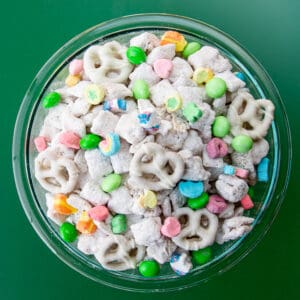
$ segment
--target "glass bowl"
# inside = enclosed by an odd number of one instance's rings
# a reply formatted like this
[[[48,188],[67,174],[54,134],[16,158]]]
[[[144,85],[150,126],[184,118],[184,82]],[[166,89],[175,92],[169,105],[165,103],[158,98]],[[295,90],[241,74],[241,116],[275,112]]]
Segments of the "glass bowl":
[[[291,139],[289,126],[283,103],[277,90],[270,77],[257,60],[228,35],[211,26],[199,21],[180,16],[163,14],[143,14],[128,16],[102,23],[83,32],[61,47],[48,61],[42,68],[34,79],[23,100],[16,122],[13,140],[13,164],[15,180],[19,196],[25,212],[34,229],[49,248],[65,263],[82,274],[100,283],[126,290],[150,292],[178,290],[203,283],[217,274],[221,274],[236,264],[252,250],[266,233],[278,211],[284,197],[289,179],[291,164]],[[194,268],[189,274],[180,277],[173,272],[168,264],[163,265],[159,276],[154,278],[142,278],[136,270],[120,272],[105,271],[95,259],[82,253],[72,244],[65,243],[61,238],[58,232],[58,227],[46,217],[45,202],[45,192],[34,177],[33,170],[34,159],[37,154],[32,141],[37,135],[42,122],[45,116],[45,111],[40,103],[44,94],[58,87],[60,81],[66,77],[68,63],[75,57],[80,57],[85,49],[95,43],[101,43],[112,40],[116,40],[122,43],[127,43],[131,37],[145,31],[149,31],[159,35],[166,30],[175,30],[183,33],[188,41],[198,41],[204,45],[211,45],[219,49],[231,62],[235,70],[243,72],[246,76],[247,86],[256,99],[263,98],[271,99],[276,107],[275,114],[275,119],[266,138],[270,144],[270,151],[268,155],[270,159],[270,180],[266,183],[256,183],[254,197],[255,207],[247,214],[255,218],[253,230],[238,240],[226,243],[221,246],[217,245],[213,246],[214,258],[208,263],[203,266]]]

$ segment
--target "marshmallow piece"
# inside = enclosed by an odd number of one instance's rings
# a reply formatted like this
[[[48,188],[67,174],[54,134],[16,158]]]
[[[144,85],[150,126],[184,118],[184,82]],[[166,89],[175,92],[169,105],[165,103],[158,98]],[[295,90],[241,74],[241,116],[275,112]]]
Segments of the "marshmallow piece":
[[[83,187],[80,193],[80,196],[86,199],[91,203],[94,205],[103,205],[107,203],[110,197],[110,196],[102,191],[100,187],[100,183],[90,180],[89,179]]]
[[[157,60],[160,59],[168,59],[172,60],[174,58],[175,54],[175,45],[173,44],[166,44],[168,45],[160,46],[159,46],[153,49],[147,57],[147,63],[151,65],[152,64]]]
[[[153,64],[153,68],[155,72],[159,77],[164,79],[168,78],[172,70],[173,66],[173,64],[171,60],[167,59],[157,59]]]
[[[135,144],[140,142],[145,137],[145,133],[143,129],[139,124],[138,118],[137,115],[138,115],[136,111],[135,111],[128,114],[123,114],[119,120],[114,131],[118,134],[129,143],[131,144]]]
[[[197,131],[193,130],[190,130],[187,137],[184,142],[182,148],[182,149],[191,151],[193,154],[194,155],[201,154],[203,149],[203,144],[202,140],[198,134]]]
[[[208,46],[203,46],[202,48],[193,54],[188,57],[188,62],[192,65],[194,69],[197,69],[201,67],[204,68],[208,68],[212,69],[215,74],[223,72],[227,70],[231,70],[232,67],[230,63],[227,59],[220,55],[219,51],[215,48]]]
[[[156,106],[161,106],[165,105],[165,101],[171,96],[176,95],[178,94],[176,90],[167,79],[164,79],[159,82],[151,87],[150,88],[150,92],[151,96],[150,97]]]
[[[170,260],[171,257],[177,246],[169,239],[161,239],[146,248],[146,252],[148,257],[155,259],[158,263],[162,264]]]
[[[134,46],[142,48],[145,52],[152,51],[153,49],[154,48],[159,46],[160,42],[159,38],[153,34],[148,32],[145,32],[141,34],[134,37],[130,40],[130,46]]]
[[[171,238],[176,236],[180,233],[181,229],[181,226],[179,222],[176,218],[172,217],[167,217],[164,221],[164,223],[162,227],[161,228],[161,234],[167,237]]]
[[[239,201],[247,194],[248,190],[248,186],[246,182],[245,181],[234,176],[226,175],[220,175],[215,185],[217,190],[220,195],[221,196],[228,201],[234,203]]]
[[[176,57],[172,60],[173,66],[172,71],[168,77],[171,82],[175,82],[176,80],[182,76],[183,76],[186,78],[191,78],[193,74],[193,71],[191,67],[187,61],[181,58],[177,57]]]
[[[39,136],[35,138],[34,141],[35,146],[38,152],[40,152],[44,151],[48,147],[46,138],[42,136]]]
[[[116,154],[110,157],[111,162],[114,172],[118,174],[121,174],[129,172],[129,168],[130,162],[132,158],[132,154],[129,152],[130,146],[128,143],[122,140],[121,143],[121,147],[120,151]]]
[[[98,135],[105,136],[109,134],[110,133],[114,132],[117,122],[118,124],[119,117],[108,111],[103,111],[101,110],[98,114],[93,121],[91,129],[91,132]]]
[[[112,211],[119,214],[127,214],[131,213],[132,207],[134,203],[133,199],[129,193],[128,189],[124,186],[122,186],[112,192],[111,193],[111,197],[108,203],[108,208]]]
[[[240,79],[233,73],[229,70],[224,71],[226,72],[215,74],[215,78],[216,77],[223,79],[225,81],[227,88],[228,91],[231,92],[235,92],[239,89],[244,87],[245,86],[245,82]]]
[[[160,231],[161,227],[161,221],[159,217],[151,217],[149,218],[145,218],[141,221],[137,223],[130,226],[132,232],[136,243],[139,245],[149,246],[159,240],[161,237]]]
[[[133,85],[133,84],[136,80],[141,79],[147,82],[149,86],[150,87],[159,82],[160,78],[158,76],[154,71],[151,65],[147,64],[148,63],[143,63],[139,65],[135,68],[135,69],[129,76],[131,82],[129,86],[131,89]]]
[[[87,150],[85,153],[85,157],[88,167],[88,171],[92,179],[96,181],[100,181],[101,178],[109,174],[113,171],[110,161],[110,158],[108,157],[103,156],[98,149],[94,149],[92,150]]]

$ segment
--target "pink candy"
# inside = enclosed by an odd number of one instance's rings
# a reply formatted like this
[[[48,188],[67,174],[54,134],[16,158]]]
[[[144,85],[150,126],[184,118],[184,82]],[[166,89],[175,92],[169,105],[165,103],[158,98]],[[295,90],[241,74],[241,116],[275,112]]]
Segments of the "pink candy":
[[[172,217],[167,217],[164,222],[163,226],[161,228],[161,234],[167,237],[174,237],[178,235],[180,233],[181,229],[181,225],[177,219],[178,218]]]
[[[216,158],[225,157],[228,152],[228,148],[226,143],[221,139],[217,138],[214,138],[210,140],[206,146],[207,153],[209,157],[214,159]]]
[[[227,204],[223,198],[218,195],[212,195],[209,197],[209,201],[206,207],[210,212],[217,214],[222,212],[227,208]]]
[[[241,200],[241,204],[244,209],[246,210],[250,209],[254,207],[254,204],[251,199],[249,195],[247,193]]]
[[[164,79],[168,78],[172,70],[173,66],[173,64],[171,60],[167,59],[157,59],[153,64],[153,66],[154,70],[159,77]]]
[[[80,141],[80,137],[73,132],[69,131],[67,131],[60,134],[59,138],[59,142],[69,148],[76,149],[80,149],[80,144],[79,146]]]
[[[245,178],[244,179],[248,177],[249,171],[245,169],[236,168],[235,173],[235,175],[241,178]]]
[[[83,61],[78,59],[74,59],[69,65],[69,73],[72,75],[79,75],[83,70]]]
[[[90,209],[88,213],[89,217],[93,219],[94,220],[99,221],[103,221],[109,216],[109,212],[106,206],[100,205],[95,207],[94,207]]]
[[[44,151],[47,147],[47,142],[46,138],[42,136],[39,136],[35,138],[34,141],[35,146],[38,152],[40,152]]]

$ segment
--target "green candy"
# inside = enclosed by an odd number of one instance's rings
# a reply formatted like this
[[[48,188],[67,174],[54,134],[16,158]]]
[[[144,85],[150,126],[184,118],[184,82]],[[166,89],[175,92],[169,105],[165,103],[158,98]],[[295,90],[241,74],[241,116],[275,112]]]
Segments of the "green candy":
[[[254,189],[251,185],[248,190],[248,194],[250,197],[251,198],[255,197],[254,196]]]
[[[132,90],[133,91],[133,95],[135,98],[136,99],[148,99],[148,98],[150,94],[149,87],[146,81],[141,79],[139,79],[134,82]]]
[[[184,58],[188,58],[188,56],[189,56],[196,52],[202,47],[201,44],[200,44],[196,42],[191,42],[187,44],[184,49],[182,54]]]
[[[204,193],[200,194],[202,195],[196,198],[190,198],[187,200],[187,204],[191,209],[196,210],[205,207],[209,200],[209,198],[208,194],[204,192]]]
[[[192,251],[192,258],[195,263],[199,265],[202,265],[206,263],[210,260],[211,260],[212,256],[212,251],[210,247],[205,247],[207,248],[200,249],[196,251]]]
[[[222,97],[225,93],[227,88],[226,83],[223,79],[216,77],[213,78],[207,82],[205,87],[206,93],[209,97],[214,98],[218,98]]]
[[[213,123],[212,128],[212,132],[215,137],[219,137],[222,138],[226,136],[229,133],[230,129],[230,124],[227,118],[223,116],[220,116],[216,117]]]
[[[133,64],[140,64],[146,61],[146,55],[143,49],[139,47],[133,46],[132,46],[127,49],[126,54],[129,62]]]
[[[253,142],[251,138],[249,136],[245,135],[241,135],[234,137],[231,143],[232,148],[237,152],[241,153],[245,153],[249,151],[252,147],[253,146]]]
[[[60,227],[60,234],[63,240],[70,243],[76,240],[77,236],[77,231],[74,225],[68,222],[64,222]]]
[[[44,108],[50,108],[55,106],[59,103],[61,99],[61,95],[59,93],[55,92],[51,92],[44,97],[42,101],[42,104]]]
[[[160,269],[159,265],[156,261],[152,260],[143,260],[139,265],[139,271],[142,276],[147,277],[153,277],[159,274]]]
[[[100,141],[101,141],[101,137],[97,135],[93,134],[88,134],[84,136],[80,139],[80,148],[86,150],[97,148]]]
[[[102,182],[101,187],[103,191],[109,193],[115,190],[120,187],[122,180],[122,179],[121,175],[113,173],[104,178]]]
[[[125,232],[127,228],[127,220],[125,215],[119,214],[117,215],[116,215],[112,218],[111,223],[112,232],[115,234],[120,234]]]
[[[200,119],[202,115],[202,111],[198,108],[196,104],[192,102],[189,102],[183,109],[182,111],[183,115],[189,122],[193,123]]]

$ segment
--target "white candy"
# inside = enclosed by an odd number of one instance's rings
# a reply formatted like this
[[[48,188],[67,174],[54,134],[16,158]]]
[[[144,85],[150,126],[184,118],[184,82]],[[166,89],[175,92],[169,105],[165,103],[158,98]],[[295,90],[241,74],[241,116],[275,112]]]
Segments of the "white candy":
[[[132,158],[132,154],[129,152],[130,144],[129,144],[125,141],[122,140],[121,143],[121,147],[118,153],[110,157],[111,162],[114,172],[118,174],[121,174],[129,172],[129,168],[130,162]]]
[[[103,156],[98,149],[95,149],[91,150],[87,150],[85,153],[85,157],[88,167],[88,171],[92,179],[96,180],[94,181],[99,181],[104,176],[110,174],[113,170],[110,162],[110,158],[108,157]]]
[[[168,98],[178,94],[177,90],[175,89],[167,79],[164,79],[159,82],[151,87],[150,88],[150,92],[151,96],[150,97],[155,105],[159,107],[160,106],[164,106],[165,104],[165,102]]]
[[[167,45],[159,46],[153,49],[147,57],[147,63],[152,65],[156,60],[161,59],[168,59],[172,60],[174,58],[175,54],[175,44],[165,44]]]
[[[149,86],[153,86],[154,84],[158,83],[160,79],[159,77],[154,71],[151,65],[150,65],[146,63],[141,63],[143,64],[138,65],[135,69],[130,75],[129,77],[131,81],[130,86],[129,84],[130,89],[132,87],[134,82],[138,79],[141,79],[147,82]]]
[[[132,38],[130,41],[130,46],[134,46],[142,48],[145,51],[152,51],[152,49],[159,46],[160,42],[160,40],[154,34],[146,32]]]
[[[137,223],[130,226],[130,228],[133,234],[136,243],[140,245],[149,246],[154,243],[158,241],[161,237],[160,228],[161,230],[161,221],[159,217],[151,217],[149,218],[145,218],[141,221]]]
[[[80,196],[86,199],[94,205],[103,205],[107,203],[110,197],[109,194],[103,192],[100,187],[100,183],[92,180],[88,180],[84,186],[83,185],[82,189],[80,193]]]
[[[219,54],[219,51],[215,48],[208,46],[203,46],[202,48],[193,54],[188,57],[188,61],[193,67],[195,69],[202,67],[204,68],[208,68],[212,69],[214,73],[219,73],[223,72],[227,70],[231,70],[232,67],[228,60]]]
[[[127,97],[132,97],[132,91],[123,84],[119,83],[107,82],[103,84],[104,87],[106,92],[105,95],[105,100],[111,100],[119,98],[124,99]]]
[[[171,257],[177,246],[169,239],[162,239],[157,241],[157,243],[155,243],[147,247],[146,252],[149,257],[155,259],[158,263],[162,264],[170,260]]]
[[[111,197],[108,203],[108,208],[112,211],[116,213],[123,214],[127,214],[131,213],[133,204],[134,204],[134,201],[129,192],[127,188],[123,186],[121,186],[121,187],[111,192]]]
[[[119,117],[112,113],[108,111],[100,111],[93,121],[91,129],[91,132],[98,135],[105,136],[109,134],[110,133],[114,132],[117,123],[119,119]]]
[[[139,123],[137,115],[138,115],[136,111],[135,111],[128,114],[123,114],[119,120],[114,131],[118,134],[129,143],[132,144],[136,144],[140,142],[140,141],[144,139],[145,135],[144,129],[139,125]]]
[[[168,78],[171,82],[174,82],[182,76],[183,76],[186,78],[191,78],[193,74],[193,70],[187,61],[181,58],[177,57],[176,57],[172,60],[173,66],[172,70]]]

